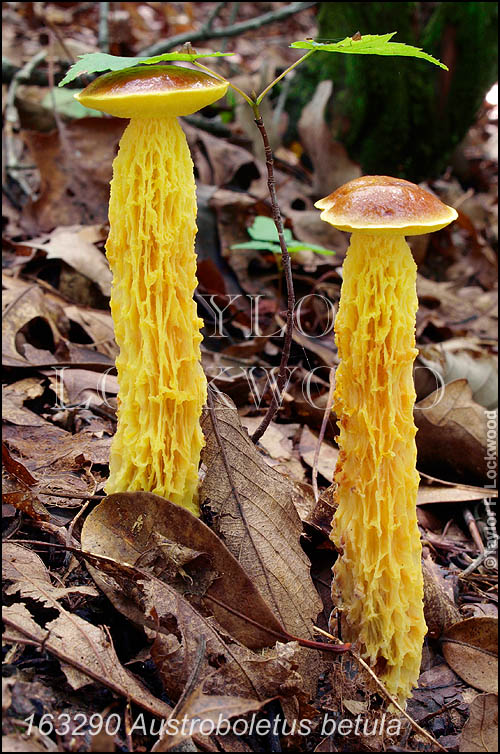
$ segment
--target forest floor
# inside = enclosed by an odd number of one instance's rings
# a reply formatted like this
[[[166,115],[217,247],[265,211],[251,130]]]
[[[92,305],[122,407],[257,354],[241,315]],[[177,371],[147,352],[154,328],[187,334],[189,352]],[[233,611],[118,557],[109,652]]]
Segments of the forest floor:
[[[292,270],[302,318],[293,335],[289,379],[281,408],[257,446],[249,440],[269,404],[280,353],[286,306],[285,284],[273,234],[261,140],[249,108],[237,100],[183,122],[195,165],[198,190],[198,304],[203,323],[202,363],[215,397],[201,420],[206,439],[200,488],[201,522],[164,500],[127,492],[111,505],[101,504],[115,422],[118,386],[114,364],[117,351],[109,308],[111,276],[104,253],[111,166],[125,121],[81,111],[69,90],[54,87],[67,61],[110,41],[111,54],[135,55],[160,39],[199,30],[219,5],[218,24],[231,25],[283,7],[286,3],[131,3],[109,12],[107,32],[96,3],[3,3],[3,54],[13,72],[30,63],[28,84],[4,72],[3,265],[3,394],[4,750],[9,751],[150,751],[158,740],[159,720],[206,721],[162,738],[155,751],[496,751],[497,689],[497,571],[494,536],[496,491],[487,465],[497,424],[497,107],[487,100],[456,157],[471,180],[466,187],[453,168],[427,186],[460,212],[456,224],[412,244],[419,271],[416,369],[419,489],[418,520],[423,546],[428,628],[420,679],[403,716],[353,653],[321,652],[268,633],[284,622],[290,634],[323,642],[332,628],[331,571],[336,555],[330,534],[336,426],[329,408],[329,377],[339,363],[331,325],[339,298],[347,236],[319,221],[311,190],[315,164],[301,160],[301,142],[285,143],[286,115],[276,116],[276,101],[264,111],[275,156],[278,197],[288,231],[305,247],[292,255]],[[315,35],[315,8],[309,7],[283,20],[218,40],[215,47],[235,53],[229,61],[207,62],[246,91],[257,90],[298,57],[288,43]],[[237,731],[208,734],[219,716],[239,721]],[[252,231],[262,243],[253,249],[231,247],[250,241]],[[308,243],[336,251],[333,256],[310,251]],[[322,118],[310,123],[310,139],[323,128]],[[141,537],[134,539],[138,521],[145,522]],[[355,164],[344,159],[346,180]]]

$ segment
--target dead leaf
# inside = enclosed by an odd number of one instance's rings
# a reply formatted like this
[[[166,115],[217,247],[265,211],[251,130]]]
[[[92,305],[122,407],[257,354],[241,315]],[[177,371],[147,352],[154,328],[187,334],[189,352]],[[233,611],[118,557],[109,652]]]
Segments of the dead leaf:
[[[443,654],[450,667],[464,680],[470,685],[483,691],[498,693],[498,619],[491,617],[473,617],[454,624],[451,628],[447,629],[442,639]]]
[[[48,424],[43,427],[28,427],[4,426],[4,440],[13,454],[22,458],[27,469],[35,474],[40,488],[51,490],[55,495],[44,497],[46,505],[61,505],[61,498],[57,498],[57,492],[71,492],[77,494],[95,493],[95,479],[79,474],[86,464],[108,465],[111,437],[96,438],[89,432],[84,431],[73,434],[53,425]],[[36,495],[39,488],[32,488]]]
[[[418,468],[430,473],[439,470],[440,475],[445,471],[454,480],[488,481],[485,457],[487,450],[487,419],[484,408],[473,400],[471,389],[466,379],[459,379],[438,389],[416,404],[414,416],[418,430],[416,438],[418,453]]]
[[[338,458],[339,451],[323,439],[320,449],[317,466],[319,472],[330,484],[333,480],[333,476]],[[307,426],[303,426],[299,444],[299,450],[301,457],[308,466],[313,467],[316,450],[318,442],[318,436],[313,433]]]
[[[178,699],[189,680],[195,666],[199,666],[198,678],[200,685],[207,694],[238,696],[263,700],[277,696],[293,698],[302,688],[302,678],[293,670],[297,665],[296,656],[302,651],[295,642],[279,645],[273,650],[263,650],[258,654],[239,643],[222,629],[211,616],[205,617],[175,589],[152,574],[139,568],[110,558],[85,552],[84,556],[89,563],[93,574],[98,568],[97,581],[104,587],[103,574],[105,574],[106,590],[124,613],[143,626],[148,636],[154,640],[151,653],[163,681],[166,692],[171,699]],[[199,654],[199,638],[205,641],[206,652],[200,665]],[[142,522],[138,521],[136,529],[140,529]]]
[[[440,375],[444,384],[450,383],[457,379],[467,379],[472,391],[472,396],[475,402],[491,410],[498,406],[498,361],[496,355],[488,352],[464,338],[453,338],[443,343],[428,345],[419,348],[419,360],[425,367],[429,367]]]
[[[175,720],[187,720],[190,724],[185,726],[189,731],[190,735],[200,733],[204,735],[210,734],[211,731],[224,730],[225,725],[220,726],[220,720],[225,721],[237,716],[241,717],[250,712],[256,712],[262,708],[266,702],[258,701],[254,699],[245,699],[241,697],[208,695],[203,693],[201,688],[196,688],[187,697],[175,712]],[[190,736],[181,729],[179,732],[164,736],[152,747],[152,752],[162,752],[171,750]]]
[[[465,724],[460,737],[459,752],[498,752],[498,694],[488,693],[486,694],[479,694],[472,702],[470,706],[470,714],[469,718]]]
[[[321,602],[315,591],[310,575],[310,565],[300,545],[302,525],[293,503],[294,496],[301,494],[296,486],[287,478],[277,473],[266,464],[242,427],[234,405],[228,400],[214,397],[214,418],[208,410],[201,419],[206,441],[202,457],[207,470],[199,492],[200,503],[208,502],[217,516],[216,531],[256,585],[265,600],[288,631],[297,636],[307,637],[312,635],[312,626],[321,608]],[[227,463],[232,479],[228,478]],[[237,500],[232,487],[237,490]],[[218,435],[223,446],[221,451]]]
[[[48,422],[40,416],[24,406],[24,402],[28,400],[32,400],[43,395],[44,389],[39,379],[33,377],[29,377],[7,385],[2,385],[2,418],[14,424],[28,426],[43,426]]]
[[[298,124],[298,130],[301,138],[301,142],[313,165],[313,179],[312,194],[317,197],[324,197],[340,186],[349,181],[360,176],[362,172],[359,165],[351,161],[344,146],[340,142],[333,140],[330,129],[326,122],[324,112],[332,95],[333,85],[331,80],[327,79],[319,83],[312,99],[303,109]]]
[[[82,547],[87,551],[108,556],[121,563],[136,564],[176,590],[206,616],[213,616],[224,629],[240,642],[251,648],[275,645],[276,636],[263,631],[223,608],[220,602],[282,635],[282,627],[238,562],[209,527],[186,510],[157,495],[144,492],[131,492],[110,495],[92,511],[85,521],[81,536]],[[120,594],[116,595],[104,584],[99,584],[118,609],[125,608]],[[127,610],[126,615],[141,622],[141,616],[135,611]]]
[[[104,254],[95,246],[96,242],[105,240],[106,234],[103,225],[75,226],[57,227],[50,233],[21,243],[30,248],[40,249],[46,253],[47,259],[60,258],[76,270],[98,284],[104,296],[110,296],[112,275]]]
[[[75,689],[92,682],[101,683],[120,695],[135,702],[142,708],[163,718],[169,716],[171,708],[151,695],[120,663],[108,636],[103,628],[92,625],[75,614],[70,613],[61,606],[59,599],[74,591],[89,595],[96,595],[94,587],[54,587],[40,558],[33,552],[8,542],[4,550],[3,566],[5,579],[12,582],[7,592],[14,595],[18,590],[23,598],[35,600],[57,611],[58,617],[46,623],[44,628],[38,625],[24,603],[18,603],[3,608],[3,618],[8,627],[4,639],[8,636],[12,643],[18,639],[27,639],[43,646],[45,650],[53,654],[61,661],[63,671]]]
[[[46,133],[24,131],[23,136],[40,172],[41,181],[40,196],[23,208],[22,226],[27,233],[34,234],[51,231],[54,227],[106,223],[109,194],[109,184],[112,174],[112,162],[115,155],[118,142],[126,125],[122,118],[83,118],[64,125],[63,131]]]
[[[3,320],[3,330],[2,363],[6,366],[28,366],[52,363],[57,361],[52,351],[45,348],[35,348],[24,338],[21,342],[18,333],[31,322],[43,320],[46,329],[45,340],[52,340],[53,351],[62,337],[61,330],[66,331],[69,325],[60,306],[48,301],[39,288],[34,284],[28,287],[24,287],[19,293],[13,291],[12,299],[5,301],[7,308]]]
[[[450,503],[467,502],[475,500],[480,500],[491,496],[496,497],[497,491],[488,491],[483,488],[470,486],[467,488],[466,486],[460,487],[452,485],[448,486],[434,486],[420,485],[417,498],[417,505],[425,505],[433,503]]]
[[[424,582],[424,615],[428,630],[429,637],[434,638],[439,638],[444,631],[451,626],[460,621],[462,617],[458,608],[450,598],[443,585],[443,580],[436,566],[429,557],[422,558],[422,567]]]

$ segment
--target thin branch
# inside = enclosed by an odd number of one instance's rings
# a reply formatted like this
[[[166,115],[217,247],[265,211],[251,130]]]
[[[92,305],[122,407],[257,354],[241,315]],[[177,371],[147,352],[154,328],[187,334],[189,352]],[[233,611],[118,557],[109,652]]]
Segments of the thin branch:
[[[103,1],[99,3],[99,14],[98,37],[98,45],[101,52],[105,53],[109,53],[109,17],[110,3]]]
[[[212,10],[208,17],[206,22],[202,28],[202,31],[206,33],[210,32],[212,30],[213,24],[219,15],[221,11],[227,4],[227,2],[219,2]]]
[[[140,51],[137,55],[142,57],[158,55],[168,51],[187,42],[192,42],[236,36],[245,32],[258,29],[265,25],[282,20],[318,4],[314,2],[294,2],[275,11],[269,12],[230,26],[214,29],[202,27],[199,31],[189,31],[161,41]]]
[[[275,415],[281,402],[287,378],[286,370],[291,349],[295,300],[290,256],[285,242],[282,218],[277,199],[274,171],[274,164],[272,152],[267,133],[256,103],[254,106],[255,122],[263,139],[268,177],[268,187],[271,200],[272,215],[277,230],[281,252],[281,260],[287,288],[287,312],[285,334],[277,382],[277,391],[273,393],[270,405],[261,423],[251,437],[255,444],[262,437]]]
[[[448,750],[441,745],[431,734],[420,726],[403,708],[396,699],[386,688],[371,668],[355,651],[351,649],[351,654],[368,673],[386,698],[404,715],[416,731],[425,737],[442,751],[447,752]],[[315,630],[326,637],[334,639],[328,632],[316,626],[315,625]]]
[[[323,415],[322,422],[318,439],[316,446],[312,471],[312,484],[315,500],[317,503],[319,496],[317,481],[319,456],[327,425],[330,418],[333,405],[334,392],[335,386],[335,374],[332,368],[330,369],[329,378],[329,390],[325,410]]]

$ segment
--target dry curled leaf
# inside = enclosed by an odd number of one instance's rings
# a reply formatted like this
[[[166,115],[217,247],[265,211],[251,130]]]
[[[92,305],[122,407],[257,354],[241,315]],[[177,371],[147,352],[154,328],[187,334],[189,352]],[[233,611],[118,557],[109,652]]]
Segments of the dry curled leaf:
[[[170,699],[178,699],[187,683],[197,659],[200,638],[206,642],[206,653],[200,666],[199,681],[205,693],[219,695],[230,695],[261,700],[279,696],[293,698],[301,689],[302,679],[293,669],[296,665],[295,654],[301,651],[294,641],[257,654],[241,644],[220,627],[211,614],[203,615],[173,586],[164,581],[165,558],[159,555],[159,548],[150,539],[151,549],[146,551],[150,561],[145,568],[99,554],[106,546],[106,535],[99,537],[90,515],[89,529],[86,523],[82,531],[82,544],[94,551],[92,555],[84,554],[92,566],[91,572],[100,586],[123,613],[144,627],[148,635],[154,640],[151,653]],[[134,530],[129,534],[129,547],[125,544],[121,551],[122,558],[128,551],[132,560],[139,560],[134,544],[144,526],[146,535],[150,532],[147,514],[135,518]],[[195,602],[205,593],[215,574],[212,570],[203,584],[197,583],[196,575],[192,576],[190,598]],[[108,497],[110,501],[141,495],[150,499],[155,497],[164,504],[169,502],[150,493],[122,493]],[[189,586],[185,585],[184,590],[188,596]],[[152,573],[157,568],[160,577]],[[188,582],[190,577],[185,570]]]
[[[443,654],[450,667],[464,680],[470,685],[483,691],[498,693],[498,619],[493,617],[472,617],[457,623],[447,629],[442,639]]]
[[[312,627],[322,606],[310,576],[310,565],[300,545],[302,525],[293,502],[294,496],[301,494],[298,487],[267,465],[242,427],[234,405],[225,397],[214,399],[214,410],[205,412],[201,422],[207,443],[201,456],[207,470],[199,494],[201,504],[209,504],[216,517],[216,531],[253,581],[265,600],[288,631],[297,636],[308,637],[312,636]]]
[[[436,471],[450,475],[454,481],[487,481],[485,459],[487,447],[487,419],[484,408],[473,400],[470,386],[465,379],[456,380],[433,392],[415,405],[415,420],[418,430],[416,438],[418,451],[418,468],[432,473]]]
[[[111,557],[118,562],[137,566],[176,590],[206,616],[214,616],[220,625],[237,640],[251,648],[275,645],[276,635],[267,633],[227,610],[215,601],[222,603],[277,633],[282,635],[282,627],[239,563],[209,527],[185,509],[151,493],[141,492],[111,494],[87,517],[81,535],[82,546],[86,551]],[[120,610],[121,597],[103,585],[110,598]]]
[[[57,617],[42,626],[38,624],[24,603],[17,603],[3,608],[3,619],[7,626],[3,641],[27,640],[44,647],[45,651],[52,653],[61,661],[63,670],[71,685],[76,689],[93,682],[101,683],[122,696],[133,701],[144,709],[161,717],[169,716],[171,708],[151,695],[119,661],[109,637],[103,628],[92,625],[78,616],[67,611],[60,603],[60,599],[72,592],[90,595],[96,595],[94,587],[54,587],[42,561],[35,553],[12,543],[6,543],[4,550],[3,567],[4,579],[9,583],[8,594],[20,593],[22,598],[36,601],[57,611]]]
[[[464,727],[460,738],[459,749],[460,752],[498,752],[498,698],[497,694],[490,693],[477,695],[470,705],[470,716]]]

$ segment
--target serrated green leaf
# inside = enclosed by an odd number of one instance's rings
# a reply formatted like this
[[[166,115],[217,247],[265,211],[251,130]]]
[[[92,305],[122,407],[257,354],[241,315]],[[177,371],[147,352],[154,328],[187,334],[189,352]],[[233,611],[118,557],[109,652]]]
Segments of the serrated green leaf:
[[[147,65],[165,61],[192,62],[200,58],[226,56],[234,54],[218,52],[210,53],[188,53],[176,52],[174,53],[165,53],[157,56],[149,57],[124,57],[116,56],[104,53],[91,53],[80,56],[78,61],[69,69],[65,76],[58,85],[60,87],[66,85],[82,74],[88,74],[99,73],[105,71],[116,71],[134,67],[143,64]]]
[[[361,39],[353,40],[350,36],[336,43],[321,43],[310,40],[298,41],[291,44],[291,48],[330,52],[336,52],[350,54],[370,54],[386,56],[404,56],[424,59],[448,71],[448,67],[420,48],[396,42],[389,41],[397,32],[393,32],[385,35],[363,35]]]

